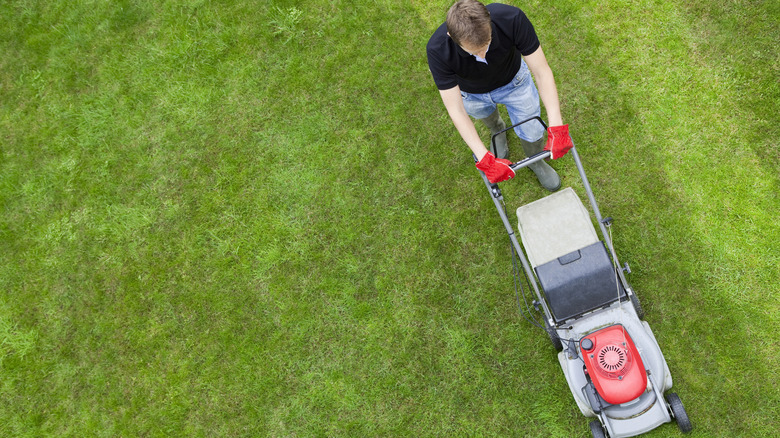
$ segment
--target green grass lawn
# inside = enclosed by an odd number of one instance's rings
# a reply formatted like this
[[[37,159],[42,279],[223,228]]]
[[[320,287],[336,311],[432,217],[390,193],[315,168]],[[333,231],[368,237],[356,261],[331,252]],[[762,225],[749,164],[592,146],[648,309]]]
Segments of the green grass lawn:
[[[578,412],[547,336],[520,317],[513,292],[509,243],[468,151],[449,120],[428,71],[423,48],[452,1],[110,1],[9,1],[0,3],[0,405],[0,436],[587,436],[587,420]],[[520,3],[535,25],[558,82],[564,114],[604,215],[615,217],[613,240],[647,314],[695,428],[693,437],[776,437],[780,415],[780,153],[777,146],[780,105],[779,2],[746,0],[531,2]],[[503,187],[510,209],[546,195],[527,171]],[[584,194],[571,158],[553,163],[567,185]],[[646,436],[679,436],[676,425],[664,425]],[[518,139],[510,137],[513,158],[522,159]]]

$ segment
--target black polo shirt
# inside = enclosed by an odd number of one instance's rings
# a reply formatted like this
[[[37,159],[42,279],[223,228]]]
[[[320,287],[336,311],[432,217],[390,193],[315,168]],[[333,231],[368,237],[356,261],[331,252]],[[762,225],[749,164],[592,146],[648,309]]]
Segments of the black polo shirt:
[[[530,21],[520,9],[513,6],[494,3],[487,5],[491,20],[492,38],[486,57],[487,64],[481,62],[458,46],[447,34],[446,22],[435,31],[426,46],[429,68],[438,89],[445,90],[459,85],[462,91],[473,93],[486,93],[509,83],[521,66],[522,56],[531,54],[539,48],[540,42]]]

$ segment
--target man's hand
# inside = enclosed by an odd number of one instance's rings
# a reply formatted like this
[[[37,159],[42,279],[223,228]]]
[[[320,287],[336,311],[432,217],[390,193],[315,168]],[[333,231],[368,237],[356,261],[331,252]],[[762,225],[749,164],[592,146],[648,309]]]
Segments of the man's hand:
[[[506,159],[496,159],[492,153],[488,152],[476,165],[477,168],[485,173],[490,183],[495,183],[507,180],[514,177],[515,173],[510,166],[512,162]]]
[[[548,140],[543,150],[551,151],[551,155],[552,159],[557,159],[563,156],[573,147],[573,143],[569,133],[568,126],[568,125],[554,126],[548,127]]]

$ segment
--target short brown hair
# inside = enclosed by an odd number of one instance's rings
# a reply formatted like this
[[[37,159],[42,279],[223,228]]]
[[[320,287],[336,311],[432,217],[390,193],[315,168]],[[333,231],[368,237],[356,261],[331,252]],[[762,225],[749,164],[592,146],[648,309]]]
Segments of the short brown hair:
[[[449,10],[447,14],[446,23],[448,32],[451,38],[459,45],[466,44],[481,47],[489,43],[491,37],[490,14],[486,7],[480,2],[476,0],[460,0],[454,4]]]

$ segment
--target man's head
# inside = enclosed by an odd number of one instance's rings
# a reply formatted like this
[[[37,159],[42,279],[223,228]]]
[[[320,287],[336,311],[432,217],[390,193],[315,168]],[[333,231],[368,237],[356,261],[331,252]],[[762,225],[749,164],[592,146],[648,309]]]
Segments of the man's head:
[[[454,42],[470,53],[474,54],[486,50],[490,43],[492,34],[490,16],[489,12],[483,4],[476,0],[460,0],[453,5],[449,10],[447,14],[446,22],[448,33]]]

